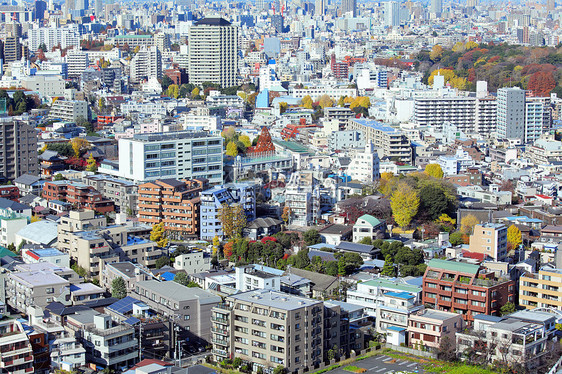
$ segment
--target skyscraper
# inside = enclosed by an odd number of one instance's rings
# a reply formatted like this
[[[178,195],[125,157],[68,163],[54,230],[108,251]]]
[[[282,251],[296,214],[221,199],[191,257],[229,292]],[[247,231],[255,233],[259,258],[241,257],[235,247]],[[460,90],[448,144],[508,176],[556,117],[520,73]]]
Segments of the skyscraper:
[[[430,10],[430,14],[431,13],[436,15],[436,17],[440,17],[442,12],[442,0],[431,0]]]
[[[385,26],[391,27],[400,25],[400,6],[398,2],[394,1],[387,1],[389,2],[385,2]]]
[[[45,1],[41,0],[37,0],[36,2],[35,0],[35,14],[34,12],[35,19],[39,20],[43,20],[45,12],[47,9],[47,4]]]
[[[324,0],[315,0],[315,15],[317,16],[321,16],[325,14],[326,6],[326,1]]]
[[[351,13],[353,17],[357,17],[357,1],[355,0],[342,0],[342,7],[341,12],[342,16],[348,13]]]
[[[229,22],[221,18],[204,18],[191,27],[188,34],[189,48],[189,82],[195,84],[200,84],[204,82],[211,82],[219,84],[223,87],[231,87],[238,84],[237,74],[238,62],[238,28],[234,26]]]
[[[525,90],[513,87],[515,88],[500,88],[497,92],[497,127],[498,137],[506,139],[519,139],[523,140],[525,136]]]

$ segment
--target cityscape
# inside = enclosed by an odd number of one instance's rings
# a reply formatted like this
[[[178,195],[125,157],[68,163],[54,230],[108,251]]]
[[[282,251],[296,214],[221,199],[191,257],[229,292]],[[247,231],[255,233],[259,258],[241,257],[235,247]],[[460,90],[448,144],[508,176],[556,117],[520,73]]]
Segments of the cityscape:
[[[325,374],[562,374],[562,165],[562,5],[553,0],[506,2],[479,1],[235,0],[224,1],[0,0],[0,372],[16,374]]]

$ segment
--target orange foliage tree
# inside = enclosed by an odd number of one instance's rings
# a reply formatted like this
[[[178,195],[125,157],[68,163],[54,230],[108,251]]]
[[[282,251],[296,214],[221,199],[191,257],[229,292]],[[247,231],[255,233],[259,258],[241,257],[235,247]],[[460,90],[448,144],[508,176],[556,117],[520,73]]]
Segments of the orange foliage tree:
[[[533,74],[529,80],[528,87],[529,90],[532,91],[532,94],[537,97],[545,97],[549,96],[551,91],[556,87],[556,82],[551,71],[546,72],[542,71],[538,71]]]

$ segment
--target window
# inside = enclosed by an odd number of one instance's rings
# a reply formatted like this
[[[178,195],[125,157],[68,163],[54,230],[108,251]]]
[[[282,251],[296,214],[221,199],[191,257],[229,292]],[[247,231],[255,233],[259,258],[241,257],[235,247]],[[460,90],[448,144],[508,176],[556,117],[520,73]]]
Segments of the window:
[[[189,320],[190,319],[190,315],[185,315],[184,318],[184,320]]]
[[[48,294],[53,294],[54,292],[54,288],[52,287],[48,288],[46,290],[47,295]]]

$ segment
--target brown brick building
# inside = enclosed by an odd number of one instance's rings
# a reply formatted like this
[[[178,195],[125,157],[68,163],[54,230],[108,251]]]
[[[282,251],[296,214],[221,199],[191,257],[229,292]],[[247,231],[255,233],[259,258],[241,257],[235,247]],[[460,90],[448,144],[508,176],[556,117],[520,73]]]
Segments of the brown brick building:
[[[515,282],[506,278],[496,278],[494,273],[478,265],[461,262],[431,259],[423,277],[422,302],[429,308],[462,314],[463,318],[467,323],[471,324],[476,314],[499,315],[501,307],[508,302],[515,302]]]
[[[139,222],[142,222],[153,225],[164,221],[164,228],[172,237],[180,239],[181,238],[198,237],[199,229],[199,220],[200,192],[204,189],[208,189],[208,180],[187,180],[165,179],[144,183],[139,186],[138,206],[139,216]]]
[[[114,202],[103,197],[102,194],[90,186],[80,183],[63,180],[61,181],[53,181],[45,182],[42,192],[42,197],[49,201],[56,200],[73,204],[76,209],[87,209],[92,210],[98,213],[105,213],[114,211]]]

